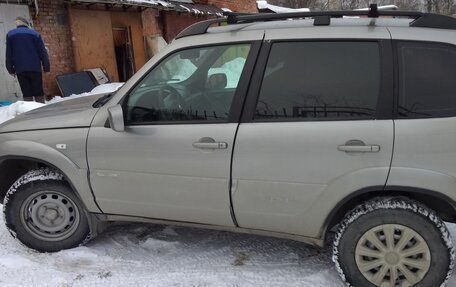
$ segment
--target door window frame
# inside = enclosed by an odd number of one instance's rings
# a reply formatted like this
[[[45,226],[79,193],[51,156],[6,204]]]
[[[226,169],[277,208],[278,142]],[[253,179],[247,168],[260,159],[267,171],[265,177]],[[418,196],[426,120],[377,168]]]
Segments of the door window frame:
[[[189,46],[174,50],[165,55],[137,80],[135,84],[127,91],[122,99],[118,104],[122,106],[125,126],[140,126],[163,125],[209,124],[215,124],[238,123],[242,112],[243,105],[247,96],[247,92],[251,78],[255,68],[259,52],[262,46],[262,40],[254,40],[252,41],[228,42],[206,45]],[[199,121],[198,120],[192,121],[163,121],[149,122],[129,123],[127,120],[127,105],[130,95],[143,80],[156,68],[166,60],[175,54],[186,50],[202,48],[207,48],[223,46],[231,46],[244,45],[250,45],[250,49],[234,95],[227,120],[223,121],[209,121],[205,120]]]
[[[393,53],[394,61],[394,87],[395,85],[394,94],[394,109],[393,118],[397,120],[409,120],[416,119],[437,118],[441,118],[456,117],[456,111],[454,115],[412,115],[405,117],[399,115],[399,109],[400,87],[400,66],[399,45],[402,43],[421,45],[426,45],[433,44],[441,46],[448,46],[456,51],[456,45],[450,44],[450,43],[431,41],[406,40],[395,39],[397,40],[392,40]]]
[[[317,38],[313,39],[277,40],[265,41],[259,54],[257,66],[252,76],[251,80],[249,90],[241,119],[242,124],[252,122],[258,123],[271,122],[303,122],[326,121],[339,121],[366,120],[366,118],[345,118],[341,119],[333,118],[329,119],[319,118],[306,118],[254,119],[255,111],[268,61],[274,43],[293,42],[373,42],[378,43],[380,62],[380,85],[376,112],[373,120],[392,119],[394,110],[394,71],[393,50],[391,40],[387,39],[358,39],[344,38],[338,39]]]

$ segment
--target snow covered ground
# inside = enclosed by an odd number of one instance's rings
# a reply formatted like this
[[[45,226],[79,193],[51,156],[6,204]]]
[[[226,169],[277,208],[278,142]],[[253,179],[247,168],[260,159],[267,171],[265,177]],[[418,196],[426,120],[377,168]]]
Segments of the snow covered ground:
[[[54,286],[58,287],[87,286],[143,286],[166,287],[173,286],[194,287],[217,286],[237,287],[262,286],[343,287],[331,261],[329,247],[323,250],[288,240],[217,231],[160,225],[124,223],[116,223],[109,226],[107,231],[84,246],[51,254],[38,253],[23,246],[10,236],[4,225],[3,214],[0,214],[0,287],[21,286]],[[456,225],[448,225],[456,243]],[[449,287],[456,286],[456,277],[452,276],[448,284]]]

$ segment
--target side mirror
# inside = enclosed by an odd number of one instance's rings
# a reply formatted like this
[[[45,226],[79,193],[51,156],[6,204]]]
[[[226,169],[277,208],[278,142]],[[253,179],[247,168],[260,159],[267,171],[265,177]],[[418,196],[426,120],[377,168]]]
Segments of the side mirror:
[[[119,105],[117,105],[112,107],[108,108],[109,120],[110,127],[115,131],[118,132],[122,132],[125,130],[123,114],[122,107]]]

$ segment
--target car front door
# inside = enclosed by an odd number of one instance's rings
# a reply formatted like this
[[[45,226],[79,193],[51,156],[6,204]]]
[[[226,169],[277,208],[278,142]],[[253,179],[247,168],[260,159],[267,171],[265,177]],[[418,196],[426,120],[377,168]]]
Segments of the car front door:
[[[338,33],[341,39],[298,40],[294,39],[275,41],[271,39],[264,55],[268,55],[265,67],[257,78],[257,93],[247,100],[246,112],[238,131],[233,158],[233,203],[236,219],[240,227],[251,228],[318,238],[328,216],[337,205],[353,193],[374,190],[382,190],[387,178],[392,155],[393,139],[392,100],[392,69],[391,44],[386,29],[380,28],[371,32],[372,39],[354,41],[349,38],[356,37],[342,28]],[[280,31],[274,31],[276,37],[284,38]],[[361,30],[356,35],[366,35],[366,30]],[[289,33],[291,38],[300,35]]]
[[[229,192],[230,180],[231,154],[241,106],[246,91],[239,86],[247,86],[241,82],[249,79],[249,69],[244,69],[251,56],[255,58],[260,43],[255,43],[255,50],[252,43],[239,43],[186,49],[172,53],[159,63],[136,84],[120,103],[123,109],[125,122],[125,131],[117,132],[110,128],[102,127],[92,127],[89,134],[87,155],[90,171],[90,181],[98,204],[104,213],[229,226],[234,225],[231,216]]]

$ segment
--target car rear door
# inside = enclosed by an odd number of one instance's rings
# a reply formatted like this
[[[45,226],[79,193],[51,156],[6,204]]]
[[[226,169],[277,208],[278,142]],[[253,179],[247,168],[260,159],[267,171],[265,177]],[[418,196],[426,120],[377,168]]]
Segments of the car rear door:
[[[276,29],[266,33],[266,44],[261,54],[265,67],[258,67],[250,91],[242,121],[238,130],[233,158],[233,177],[232,194],[234,210],[237,222],[240,227],[295,234],[311,237],[318,237],[331,211],[341,202],[352,194],[369,190],[381,190],[386,182],[391,162],[393,142],[393,122],[391,117],[393,97],[393,76],[390,36],[385,28],[357,27],[327,27],[318,29],[306,28],[292,31]]]

